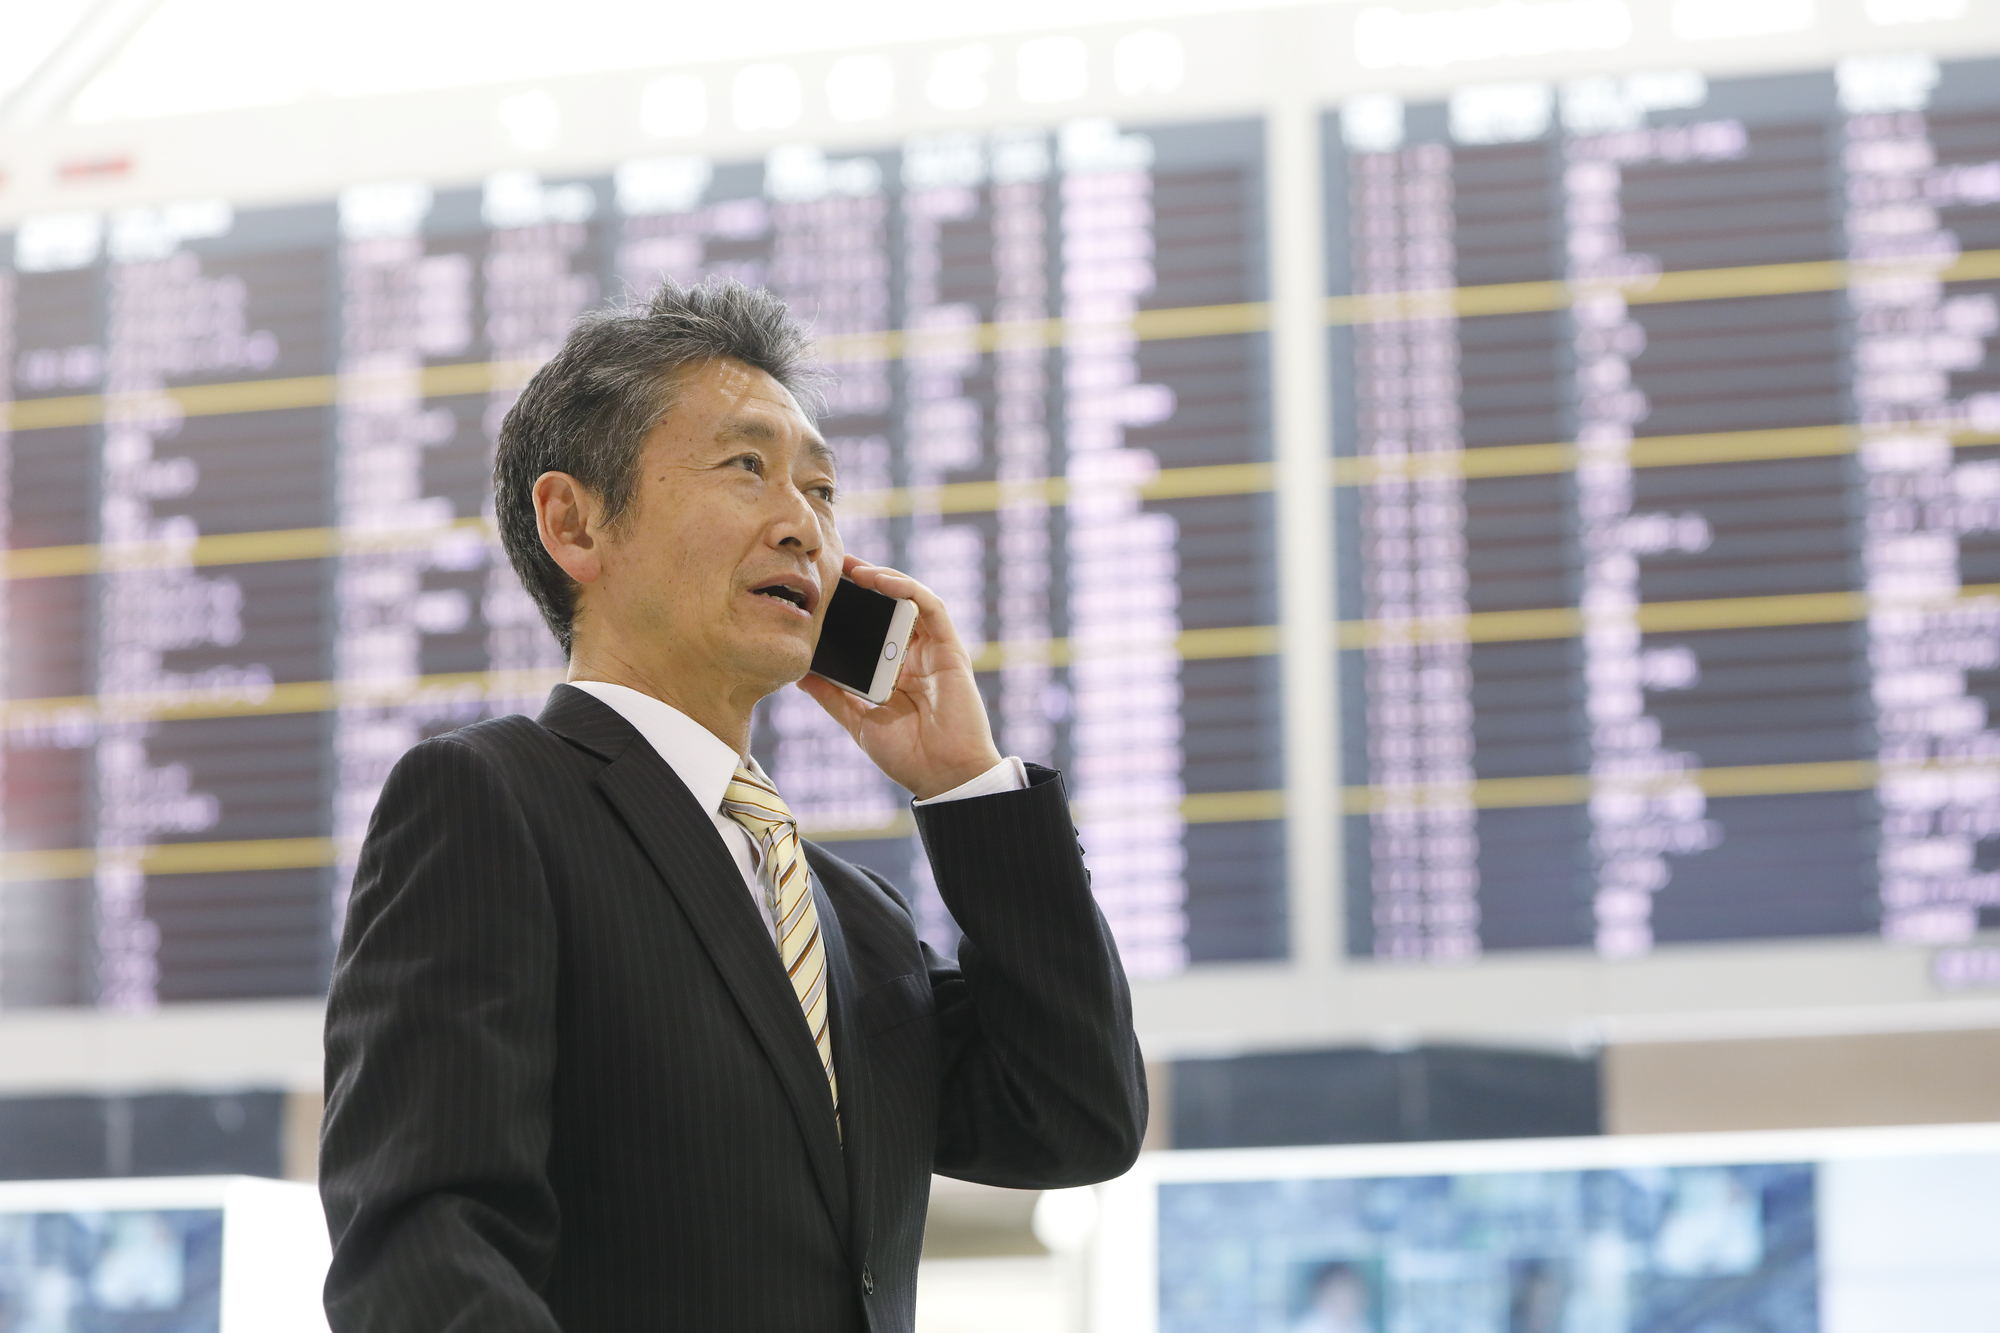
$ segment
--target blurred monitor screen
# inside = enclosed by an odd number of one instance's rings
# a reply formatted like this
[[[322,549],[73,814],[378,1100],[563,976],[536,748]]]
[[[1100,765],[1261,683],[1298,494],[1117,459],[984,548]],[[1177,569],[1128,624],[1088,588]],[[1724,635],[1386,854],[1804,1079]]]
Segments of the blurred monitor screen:
[[[1653,1333],[1690,1329],[1755,1329],[1767,1333],[1854,1333],[1886,1329],[1967,1330],[1985,1326],[2000,1293],[2000,1134],[1985,1128],[1643,1138],[1526,1143],[1161,1154],[1106,1190],[1098,1247],[1097,1308],[1156,1310],[1157,1323],[1117,1324],[1176,1333]]]
[[[222,1212],[218,1210],[118,1211],[0,1214],[0,1328],[35,1333],[217,1333],[220,1321]]]
[[[10,1333],[327,1333],[320,1293],[329,1259],[329,1242],[316,1191],[311,1185],[241,1177],[153,1177],[0,1183],[0,1329]]]

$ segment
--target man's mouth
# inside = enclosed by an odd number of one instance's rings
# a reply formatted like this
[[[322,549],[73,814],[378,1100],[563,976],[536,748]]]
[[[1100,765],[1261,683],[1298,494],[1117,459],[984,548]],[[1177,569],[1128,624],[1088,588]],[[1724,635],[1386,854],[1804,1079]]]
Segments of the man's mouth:
[[[774,584],[752,589],[753,593],[789,603],[803,611],[809,611],[808,598],[802,590],[783,584]]]

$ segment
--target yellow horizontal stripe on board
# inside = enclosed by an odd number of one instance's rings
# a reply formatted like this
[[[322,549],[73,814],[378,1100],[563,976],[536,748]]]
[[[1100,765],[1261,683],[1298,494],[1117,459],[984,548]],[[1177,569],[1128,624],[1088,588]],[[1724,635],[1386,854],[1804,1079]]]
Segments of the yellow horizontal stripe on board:
[[[204,536],[187,549],[138,546],[111,551],[93,544],[24,548],[4,553],[4,577],[13,580],[93,574],[109,569],[244,564],[425,548],[458,532],[475,531],[497,542],[490,522],[470,516],[443,530],[406,533],[363,533],[322,527]],[[1640,438],[1632,443],[1632,466],[1649,468],[1841,455],[1858,449],[1862,438],[1857,428],[1841,425]],[[1331,461],[1331,478],[1336,485],[1375,484],[1394,478],[1449,475],[1471,478],[1556,474],[1573,469],[1578,458],[1574,444],[1550,443],[1475,449],[1447,455],[1415,455],[1396,460],[1346,457]],[[1063,506],[1070,496],[1067,479],[1054,477],[1031,482],[961,482],[931,488],[849,492],[841,497],[840,514],[851,517],[905,516],[918,511],[955,514],[989,512],[1011,504]],[[1163,469],[1138,489],[1142,500],[1157,501],[1267,493],[1276,485],[1277,469],[1267,462]],[[1953,439],[1960,448],[2000,443],[2000,433],[1957,432]]]
[[[0,854],[0,881],[64,880],[86,878],[94,874],[98,854],[89,849],[63,849],[43,851],[23,851]]]
[[[1866,437],[1852,425],[1826,425],[1636,438],[1631,444],[1630,465],[1637,468],[1660,468],[1837,456],[1857,452]],[[1379,484],[1396,479],[1449,476],[1471,479],[1558,474],[1574,470],[1580,458],[1575,445],[1567,442],[1485,447],[1440,454],[1415,454],[1393,458],[1345,456],[1332,461],[1333,484],[1344,486]],[[1955,446],[1964,448],[2000,443],[2000,433],[1959,431],[1950,433]]]
[[[202,536],[190,548],[132,547],[113,552],[94,544],[24,548],[5,553],[5,577],[13,580],[90,574],[109,569],[243,564],[428,547],[452,532],[473,531],[498,540],[486,519],[470,516],[440,532],[362,533],[323,527]],[[1820,426],[1635,439],[1631,459],[1636,467],[1664,467],[1845,454],[1859,447],[1861,434],[1852,426]],[[1398,460],[1347,457],[1331,461],[1332,480],[1339,485],[1369,484],[1397,477],[1448,475],[1476,478],[1562,473],[1576,466],[1574,445],[1551,443],[1476,449],[1446,456],[1417,455]],[[951,514],[989,512],[1010,504],[1067,504],[1070,486],[1063,477],[1030,482],[961,482],[932,488],[850,492],[841,497],[840,512],[851,517],[904,516],[919,511]],[[1274,488],[1278,472],[1269,462],[1164,469],[1139,488],[1141,499],[1155,501],[1266,493]],[[1961,447],[2000,443],[2000,434],[1960,432],[1954,438]]]
[[[1191,824],[1270,820],[1283,818],[1286,808],[1285,792],[1279,790],[1222,793],[1194,793],[1183,798],[1180,812],[1184,821]]]
[[[163,844],[135,848],[22,851],[0,854],[0,882],[89,878],[101,863],[134,861],[145,874],[162,875],[321,868],[335,864],[341,849],[331,837],[296,838]],[[1869,760],[1710,768],[1686,776],[1712,798],[1870,791],[1880,779],[1881,769]],[[1481,809],[1579,805],[1588,801],[1593,783],[1586,774],[1482,780],[1471,784],[1471,805]],[[1274,821],[1285,817],[1286,801],[1282,790],[1190,794],[1181,800],[1177,813],[1185,824]],[[1397,804],[1454,803],[1468,794],[1456,787],[1397,791],[1353,786],[1342,793],[1345,813],[1360,815]],[[909,837],[915,828],[907,812],[887,824],[873,827],[824,828],[805,823],[801,834],[820,843]],[[1150,812],[1079,808],[1072,813],[1080,825]],[[1677,775],[1653,780],[1653,786],[1681,780]]]
[[[396,707],[538,697],[563,678],[560,670],[448,673],[390,682],[298,682],[277,684],[255,699],[233,694],[78,696],[11,700],[0,704],[0,726],[16,732],[117,720],[176,720],[318,712],[345,706]],[[1644,603],[1634,613],[1641,631],[1659,634],[1854,622],[1868,616],[1871,601],[1859,591]],[[1539,608],[1425,620],[1342,622],[1336,626],[1338,647],[1351,650],[1402,642],[1516,642],[1574,637],[1584,629],[1584,616],[1576,608]],[[1185,630],[1172,641],[1177,659],[1191,661],[1270,656],[1281,650],[1281,627],[1264,625]],[[977,672],[995,672],[1011,662],[1068,667],[1080,650],[1070,638],[987,643],[972,664]],[[1153,641],[1091,642],[1084,649],[1100,657],[1153,650]],[[1963,587],[1957,601],[2000,596],[2000,583]]]
[[[1187,824],[1270,821],[1284,818],[1286,803],[1283,791],[1216,792],[1185,795],[1176,811],[1180,819]],[[887,824],[878,826],[834,828],[814,827],[809,820],[802,820],[801,832],[804,837],[817,842],[835,842],[908,837],[915,832],[914,819],[906,813]],[[1087,825],[1093,819],[1117,818],[1118,812],[1073,806],[1073,816],[1078,823]]]
[[[25,851],[0,854],[0,881],[54,880],[88,878],[101,865],[135,862],[143,873],[157,875],[325,868],[335,863],[339,849],[333,839],[325,837],[175,843],[126,848]]]
[[[239,694],[142,694],[32,698],[0,702],[0,726],[17,733],[118,720],[179,720],[320,712],[342,707],[403,707],[539,697],[563,678],[560,670],[447,673],[389,682],[296,682],[277,684],[253,699]],[[1641,631],[1659,634],[1857,622],[1869,615],[1871,601],[1860,592],[1837,592],[1641,604],[1634,613]],[[1584,629],[1584,616],[1576,608],[1541,608],[1412,621],[1348,621],[1336,625],[1338,647],[1351,650],[1404,642],[1516,642],[1574,637]],[[1270,656],[1281,650],[1281,627],[1264,625],[1185,630],[1172,641],[1176,658],[1191,661]],[[998,671],[1011,662],[1066,667],[1078,657],[1079,647],[1068,638],[987,643],[972,664],[977,672]],[[1106,640],[1085,644],[1083,651],[1104,657],[1154,650],[1155,642]],[[2000,584],[1965,586],[1957,601],[2000,596]]]
[[[11,430],[26,431],[98,424],[123,409],[140,410],[165,398],[187,417],[326,407],[342,401],[416,393],[423,398],[443,398],[517,389],[529,380],[540,362],[513,360],[439,365],[420,368],[414,376],[329,374],[171,387],[140,394],[70,395],[0,404]],[[971,326],[961,330],[902,330],[871,334],[829,336],[819,342],[822,357],[835,364],[900,358],[930,349],[991,351],[1000,346],[1052,346],[1109,334],[1147,342],[1257,332],[1269,327],[1268,304],[1249,302],[1137,312],[1131,319],[1105,323],[1053,320]]]
[[[563,679],[561,670],[447,673],[389,682],[294,682],[274,685],[254,698],[235,694],[134,694],[23,699],[0,702],[0,725],[15,733],[92,723],[131,720],[170,721],[323,712],[342,707],[410,707],[431,704],[439,706],[488,699],[537,698]]]
[[[231,565],[328,558],[339,555],[412,550],[431,547],[462,532],[473,532],[492,539],[492,526],[482,517],[458,520],[445,528],[410,533],[311,528],[275,530],[203,536],[187,547],[74,545],[18,549],[5,553],[5,578],[19,580],[152,568]]]
[[[405,533],[346,531],[334,528],[305,528],[204,536],[188,547],[72,545],[18,549],[4,553],[4,576],[11,580],[84,575],[113,570],[243,564],[422,549],[469,531],[498,542],[492,523],[482,517],[468,517],[441,529]],[[1069,488],[1063,478],[1051,478],[1037,483],[957,482],[923,493],[904,489],[843,495],[839,511],[848,516],[906,515],[921,508],[926,512],[964,513],[992,511],[1008,503],[1065,504]],[[1203,466],[1163,470],[1139,489],[1142,499],[1165,500],[1262,493],[1273,488],[1273,466],[1261,463]]]
[[[1553,280],[1327,298],[1324,317],[1335,327],[1450,314],[1463,318],[1564,309],[1586,294],[1615,289],[1633,304],[1705,301],[1844,289],[1858,279],[1921,272],[1951,283],[2000,279],[2000,250],[1966,252],[1948,265],[1855,265],[1833,260],[1681,271],[1596,284]],[[1268,302],[1242,302],[1136,312],[1132,319],[1103,323],[1054,319],[969,326],[962,329],[902,330],[828,336],[820,340],[820,355],[834,364],[899,359],[929,350],[989,352],[1004,346],[1051,347],[1106,334],[1149,341],[1263,332],[1270,326]],[[138,395],[72,395],[1,404],[9,428],[18,431],[96,424],[125,402],[137,406],[165,397],[189,417],[329,406],[342,398],[406,392],[404,377],[320,375],[176,387]],[[425,366],[415,377],[424,397],[451,397],[519,387],[534,372],[536,362],[511,361]]]
[[[1411,643],[1494,642],[1567,638],[1582,633],[1582,614],[1573,608],[1548,608],[1500,612],[1479,612],[1460,617],[1431,617],[1402,620],[1357,620],[1340,622],[1337,627],[1337,644],[1343,649],[1361,649]]]
[[[473,531],[498,541],[488,520],[469,516],[442,530],[405,533],[368,533],[326,528],[306,528],[205,536],[186,548],[136,546],[115,550],[88,544],[16,549],[4,554],[5,577],[12,580],[83,575],[114,569],[227,565],[318,558],[371,552],[422,549],[460,532]],[[1859,447],[1859,431],[1847,425],[1643,438],[1633,442],[1632,461],[1636,467],[1663,467],[1845,454]],[[1343,458],[1331,462],[1333,482],[1340,485],[1368,484],[1396,477],[1451,475],[1473,478],[1562,473],[1576,466],[1575,446],[1553,443],[1476,449],[1446,456],[1420,455],[1398,460]],[[1065,478],[1055,477],[1031,482],[961,482],[932,488],[850,492],[841,497],[840,514],[851,517],[905,516],[918,511],[955,514],[989,512],[1010,504],[1067,504],[1070,488]],[[1156,501],[1267,493],[1276,486],[1276,468],[1267,462],[1164,469],[1138,489],[1142,499]],[[1961,432],[1954,438],[1961,447],[2000,443],[2000,434]]]
[[[1593,789],[1593,779],[1585,773],[1477,780],[1467,788],[1442,786],[1399,789],[1365,786],[1347,787],[1343,793],[1343,809],[1349,815],[1363,815],[1394,807],[1436,805],[1461,807],[1467,801],[1478,810],[1587,804]],[[1691,782],[1712,798],[1790,795],[1871,790],[1878,783],[1882,769],[1870,760],[1850,760],[1807,763],[1717,767],[1616,785],[1622,787],[1658,788],[1684,781]]]
[[[1336,296],[1326,302],[1326,319],[1330,325],[1345,326],[1451,316],[1466,318],[1507,314],[1549,312],[1566,308],[1582,297],[1606,291],[1619,292],[1629,304],[1662,304],[1837,291],[1859,281],[1919,273],[1948,283],[2000,279],[2000,250],[1970,251],[1946,265],[1916,263],[1855,265],[1839,259],[1690,270],[1594,282],[1547,280],[1442,289]]]
[[[101,864],[134,861],[146,875],[163,875],[321,868],[335,864],[341,849],[332,837],[300,838],[160,844],[133,848],[24,851],[0,854],[0,882],[82,879],[90,877]],[[1258,821],[1282,818],[1284,805],[1282,792],[1197,793],[1184,798],[1178,814],[1188,824]],[[885,826],[854,828],[816,828],[802,821],[801,835],[819,843],[910,837],[916,826],[906,811]],[[1087,822],[1090,812],[1079,809],[1074,813],[1079,822]]]
[[[1871,603],[1867,595],[1855,590],[1818,593],[1701,600],[1648,604],[1639,608],[1636,618],[1640,629],[1648,634],[1851,622],[1867,618]]]
[[[1127,319],[1108,321],[1069,320],[1059,317],[922,330],[895,330],[823,336],[816,344],[821,359],[833,364],[852,364],[967,351],[987,353],[1006,348],[1052,348],[1098,336],[1130,337],[1144,342],[1261,332],[1269,328],[1269,303],[1247,302],[1140,311]]]
[[[539,698],[565,677],[561,669],[435,674],[404,681],[296,682],[277,684],[253,698],[236,693],[184,694],[137,694],[31,698],[0,702],[0,727],[17,734],[123,720],[187,720],[322,712],[344,707],[401,707],[442,706],[488,699]],[[1183,631],[1173,643],[1181,661],[1274,655],[1278,649],[1279,630],[1273,625]],[[989,644],[973,664],[976,671],[999,670],[1010,653],[1031,661],[1067,666],[1078,654],[1068,639]],[[1090,655],[1110,656],[1153,648],[1152,643],[1106,641],[1086,645]]]
[[[906,812],[899,815],[887,824],[866,826],[817,826],[811,823],[809,816],[801,819],[799,832],[802,838],[818,843],[828,843],[869,840],[900,839],[912,836],[915,832],[915,819]]]
[[[1846,591],[1694,600],[1642,604],[1633,610],[1639,628],[1645,633],[1682,633],[1731,629],[1775,628],[1795,625],[1848,623],[1867,618],[1873,604],[1865,592]],[[1509,642],[1573,637],[1583,632],[1586,617],[1577,608],[1541,608],[1397,621],[1369,620],[1340,622],[1336,639],[1342,649],[1359,649],[1401,643],[1450,642]],[[2000,596],[2000,584],[1965,585],[1954,600],[1961,601]]]
[[[429,398],[462,396],[518,387],[526,382],[539,362],[512,360],[438,365],[418,369],[412,376],[327,374],[169,387],[143,393],[79,395],[17,401],[7,405],[8,424],[16,431],[95,425],[125,409],[144,411],[162,400],[173,402],[186,418],[327,407],[339,401],[410,393]]]
[[[1151,651],[1157,646],[1153,640],[1113,640],[1091,641],[1079,647],[1073,639],[1057,639],[990,642],[974,660],[974,671],[997,671],[1012,662],[1067,667],[1080,655],[1107,657]],[[1173,642],[1175,655],[1182,661],[1273,655],[1278,651],[1280,631],[1277,626],[1249,626],[1182,631]]]
[[[1855,760],[1773,765],[1727,767],[1701,771],[1692,778],[1708,797],[1794,794],[1867,790],[1875,786],[1880,776],[1880,767],[1872,761]]]
[[[985,481],[950,483],[934,487],[844,492],[836,505],[839,516],[904,516],[917,512],[948,514],[990,512],[1011,505],[1064,505],[1069,501],[1070,487],[1066,477],[1053,477],[1031,481]],[[1262,493],[1273,489],[1276,469],[1270,463],[1246,463],[1163,469],[1137,489],[1143,500],[1165,500]]]

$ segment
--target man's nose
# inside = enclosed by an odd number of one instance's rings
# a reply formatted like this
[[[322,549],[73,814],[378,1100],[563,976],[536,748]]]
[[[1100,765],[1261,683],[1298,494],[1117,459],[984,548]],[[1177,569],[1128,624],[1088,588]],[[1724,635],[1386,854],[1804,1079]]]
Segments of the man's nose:
[[[795,485],[788,483],[774,489],[780,511],[772,522],[776,545],[798,548],[809,553],[818,551],[823,542],[819,515],[807,495]]]

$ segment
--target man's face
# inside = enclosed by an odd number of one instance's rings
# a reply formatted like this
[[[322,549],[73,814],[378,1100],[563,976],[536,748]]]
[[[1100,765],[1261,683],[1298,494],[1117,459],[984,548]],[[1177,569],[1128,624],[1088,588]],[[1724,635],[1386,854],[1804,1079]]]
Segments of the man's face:
[[[603,552],[603,576],[587,592],[582,615],[603,617],[625,653],[653,659],[638,664],[689,687],[764,694],[804,677],[809,667],[827,605],[842,568],[843,548],[833,522],[834,463],[826,445],[789,393],[766,372],[721,358],[682,371],[677,402],[644,441],[639,486]]]

